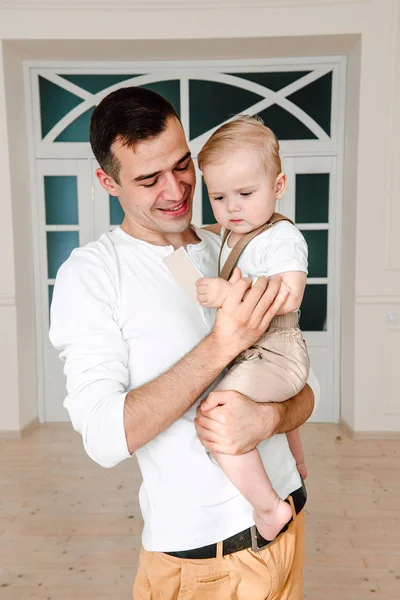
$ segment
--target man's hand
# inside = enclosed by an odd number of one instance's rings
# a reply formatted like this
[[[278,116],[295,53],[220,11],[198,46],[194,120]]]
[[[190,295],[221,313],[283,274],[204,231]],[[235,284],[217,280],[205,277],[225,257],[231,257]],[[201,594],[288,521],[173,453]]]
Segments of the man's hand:
[[[199,439],[209,452],[236,455],[248,452],[255,448],[259,442],[275,433],[275,424],[273,420],[273,412],[271,412],[271,419],[269,423],[265,421],[261,422],[260,417],[259,404],[235,391],[228,390],[211,392],[206,400],[201,403],[197,410],[195,425]],[[265,435],[269,431],[270,435]]]
[[[219,391],[211,392],[206,400],[201,403],[197,410],[195,425],[199,439],[208,451],[233,455],[246,453],[255,448],[262,440],[267,439],[278,433],[287,433],[300,427],[311,415],[314,407],[314,394],[308,384],[294,397],[284,402],[276,403],[268,403],[256,402],[235,391]]]
[[[240,278],[240,270],[236,268],[230,282],[232,284],[227,297],[221,307],[217,311],[214,328],[211,334],[216,345],[225,352],[229,352],[233,358],[256,342],[264,333],[268,327],[273,317],[277,314],[287,297],[288,293],[287,289],[281,289],[281,282],[279,278],[268,280],[264,277],[259,277],[253,286],[250,279]]]

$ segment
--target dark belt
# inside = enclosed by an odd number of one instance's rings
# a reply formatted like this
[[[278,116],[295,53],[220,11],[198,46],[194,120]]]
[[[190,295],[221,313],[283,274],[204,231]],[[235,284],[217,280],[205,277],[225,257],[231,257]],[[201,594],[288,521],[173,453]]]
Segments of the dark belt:
[[[222,554],[225,555],[237,552],[245,549],[250,548],[255,552],[265,548],[275,540],[265,540],[259,533],[256,527],[253,526],[228,538],[223,541],[223,549]],[[217,544],[215,543],[209,545],[189,550],[170,552],[165,552],[165,554],[184,559],[199,559],[216,558],[217,554]],[[306,488],[303,481],[302,486],[291,494],[296,515],[303,509],[307,499],[307,495]],[[275,539],[287,530],[289,525],[293,521],[291,519],[281,530],[278,534]],[[288,497],[285,501],[290,504]]]

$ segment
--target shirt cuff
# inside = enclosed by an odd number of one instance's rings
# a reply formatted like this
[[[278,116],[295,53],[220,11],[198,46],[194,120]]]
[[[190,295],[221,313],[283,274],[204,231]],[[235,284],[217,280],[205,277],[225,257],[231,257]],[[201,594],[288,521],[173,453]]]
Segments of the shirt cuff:
[[[88,455],[101,466],[107,468],[113,467],[131,456],[127,444],[123,417],[126,394],[117,393],[110,396],[92,411],[87,423],[85,435],[83,437],[85,449]]]

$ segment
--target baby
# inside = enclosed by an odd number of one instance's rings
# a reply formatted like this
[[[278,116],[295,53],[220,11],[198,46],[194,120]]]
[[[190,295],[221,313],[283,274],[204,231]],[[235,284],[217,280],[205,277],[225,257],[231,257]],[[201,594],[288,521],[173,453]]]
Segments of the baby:
[[[309,359],[305,343],[298,325],[298,310],[302,300],[307,278],[307,245],[301,233],[290,220],[275,212],[276,201],[283,196],[287,184],[286,176],[281,170],[278,140],[272,131],[264,125],[261,119],[243,115],[222,126],[213,134],[199,153],[198,164],[203,173],[215,219],[222,227],[222,243],[218,278],[202,278],[197,281],[197,297],[200,304],[210,308],[220,308],[226,298],[231,285],[229,278],[236,265],[241,269],[242,275],[253,280],[260,276],[281,277],[281,284],[289,293],[278,315],[272,321],[267,331],[256,344],[236,358],[227,374],[218,385],[216,390],[236,390],[258,402],[280,402],[292,397],[305,386],[309,370]],[[264,539],[272,541],[292,516],[290,505],[279,497],[273,488],[263,465],[259,453],[256,449],[238,457],[218,454],[212,455],[232,482],[253,507],[256,527]],[[299,429],[286,435],[299,472],[305,478],[307,474]],[[206,411],[216,407],[206,401]]]

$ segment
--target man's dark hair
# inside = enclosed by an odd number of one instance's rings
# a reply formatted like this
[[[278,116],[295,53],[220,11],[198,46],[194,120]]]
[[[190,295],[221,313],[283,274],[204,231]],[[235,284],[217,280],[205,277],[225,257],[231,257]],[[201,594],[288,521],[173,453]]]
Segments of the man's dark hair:
[[[133,86],[118,89],[105,97],[95,109],[92,115],[90,125],[90,143],[94,154],[101,168],[119,184],[120,164],[111,151],[111,146],[116,139],[120,140],[123,145],[133,148],[138,142],[154,138],[167,129],[167,120],[172,117],[179,118],[173,105],[167,100],[153,91]]]

